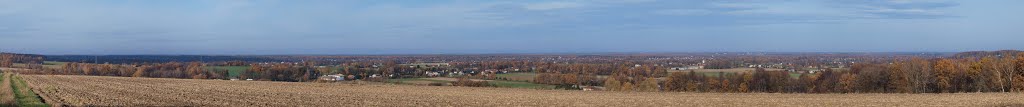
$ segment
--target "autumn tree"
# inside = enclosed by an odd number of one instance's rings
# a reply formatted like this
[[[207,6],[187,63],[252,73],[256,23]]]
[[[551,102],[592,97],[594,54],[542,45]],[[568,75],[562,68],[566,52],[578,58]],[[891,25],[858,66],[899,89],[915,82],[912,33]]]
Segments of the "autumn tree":
[[[736,90],[736,86],[733,82],[737,79],[738,79],[737,75],[734,73],[729,73],[719,72],[719,75],[717,79],[720,80],[719,83],[719,92],[735,92]]]
[[[894,62],[888,66],[889,75],[888,79],[890,80],[888,84],[887,84],[889,88],[893,88],[894,89],[889,92],[910,93],[914,91],[910,76],[912,71],[908,71],[904,66],[906,66],[905,62],[899,61],[898,62]]]
[[[688,81],[688,76],[686,73],[678,72],[672,72],[674,73],[670,73],[665,82],[666,83],[663,83],[666,91],[682,91],[685,89],[686,85],[686,84],[689,80]]]
[[[702,81],[704,82],[700,84],[702,88],[701,87],[701,91],[706,92],[718,92],[721,90],[719,85],[721,85],[721,83],[719,79],[715,78],[706,78]]]
[[[999,70],[1001,65],[999,61],[995,58],[991,56],[986,56],[979,61],[982,65],[980,74],[976,80],[981,91],[988,92],[1001,91],[1001,84],[1003,84],[1001,70]]]
[[[577,74],[566,74],[561,76],[562,81],[561,85],[579,85],[579,76],[578,78]]]
[[[634,84],[630,82],[623,82],[621,86],[619,87],[621,88],[620,91],[636,91],[635,88]]]
[[[702,88],[700,85],[702,80],[704,80],[705,75],[697,74],[693,71],[690,71],[687,75],[689,76],[685,82],[685,91],[700,91],[702,90],[698,90]]]
[[[906,77],[909,81],[909,86],[914,92],[919,93],[930,92],[934,92],[933,86],[935,85],[935,75],[931,62],[920,58],[913,58],[903,63],[901,68],[906,72],[903,72]]]
[[[787,72],[783,71],[767,71],[762,68],[756,68],[753,74],[753,79],[750,83],[750,87],[752,91],[761,92],[784,92],[786,88],[789,84],[791,78]]]
[[[971,61],[966,63],[967,68],[966,69],[965,75],[960,78],[961,90],[962,91],[968,91],[981,92],[985,86],[985,77],[982,75],[984,70],[985,64],[981,61]]]
[[[137,67],[135,71],[132,75],[132,77],[145,77],[146,75],[145,76],[146,67]]]
[[[658,81],[656,79],[652,78],[647,78],[638,86],[639,90],[639,91],[646,92],[652,92],[659,91]]]
[[[1013,82],[1012,78],[1014,74],[1015,70],[1013,61],[1014,61],[1013,57],[1007,56],[1003,56],[997,60],[994,68],[992,69],[998,73],[993,75],[999,76],[995,78],[994,77],[992,81],[996,83],[992,86],[996,86],[1000,92],[1007,92],[1011,91],[1011,84],[1013,84]]]
[[[4,53],[0,54],[0,67],[13,67],[14,61],[14,57],[16,56],[9,54]]]
[[[186,66],[186,74],[191,77],[189,78],[196,79],[204,79],[208,78],[207,72],[203,64],[198,62],[193,62]]]
[[[854,66],[855,69],[851,68],[853,72],[857,74],[857,79],[858,90],[864,92],[888,92],[893,89],[890,85],[890,73],[883,65],[875,64],[860,64],[863,66]]]
[[[612,77],[608,77],[604,83],[604,86],[606,90],[613,91],[618,91],[620,90],[622,86],[622,82],[618,81],[616,78]]]
[[[950,92],[954,91],[952,89],[955,84],[953,83],[956,70],[955,66],[951,60],[945,59],[940,59],[934,63],[934,68],[936,75],[936,83],[938,87],[938,91],[943,92]]]
[[[1018,92],[1024,91],[1024,53],[1020,53],[1016,56],[1016,60],[1012,63],[1014,63],[1013,65],[1015,70],[1011,73],[1011,77],[1010,79],[1014,82],[1010,82],[1011,87],[1013,87],[1012,91],[1013,90],[1014,90]]]
[[[852,73],[845,73],[840,76],[839,82],[837,85],[839,92],[848,93],[856,92],[857,87],[858,85],[856,79],[857,81],[857,75]]]
[[[815,80],[817,80],[818,76],[819,75],[808,73],[802,73],[799,77],[797,83],[792,87],[796,88],[792,91],[804,92],[807,93],[814,92],[814,91],[816,88]]]
[[[837,85],[839,81],[841,74],[836,72],[831,69],[826,69],[822,71],[821,70],[818,74],[818,78],[817,78],[812,82],[814,86],[815,85],[812,92],[817,93],[829,93],[837,91]]]
[[[753,75],[751,75],[747,73],[740,73],[738,77],[740,77],[738,86],[737,91],[740,92],[751,92],[750,85],[751,81],[753,81]]]
[[[93,66],[84,66],[83,65],[82,70],[83,75],[95,75],[95,74],[94,70],[95,71]]]

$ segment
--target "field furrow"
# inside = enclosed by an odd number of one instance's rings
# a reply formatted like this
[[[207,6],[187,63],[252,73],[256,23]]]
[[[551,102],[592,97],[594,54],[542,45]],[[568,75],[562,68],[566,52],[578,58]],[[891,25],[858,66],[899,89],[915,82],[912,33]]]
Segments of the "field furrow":
[[[75,106],[137,106],[141,105],[152,106],[792,106],[796,105],[803,106],[990,106],[1024,104],[1024,96],[1020,93],[973,93],[951,94],[778,94],[756,93],[647,93],[625,92],[596,92],[549,90],[425,86],[340,84],[336,83],[309,83],[246,81],[172,79],[112,77],[46,75],[22,75],[41,95],[55,100],[48,103]]]
[[[0,106],[13,106],[16,104],[15,95],[12,90],[10,78],[11,74],[9,73],[2,73],[1,75],[0,73],[0,78],[2,78],[2,83],[0,83]]]

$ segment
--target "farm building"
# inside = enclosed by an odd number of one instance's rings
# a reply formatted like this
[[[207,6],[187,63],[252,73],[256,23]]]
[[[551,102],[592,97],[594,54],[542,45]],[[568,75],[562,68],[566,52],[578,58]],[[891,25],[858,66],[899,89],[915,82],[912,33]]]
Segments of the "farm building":
[[[345,79],[345,75],[341,74],[336,74],[334,75],[326,75],[319,77],[320,80],[329,81],[344,81]]]
[[[425,74],[430,77],[436,77],[442,75],[438,72],[426,72]]]

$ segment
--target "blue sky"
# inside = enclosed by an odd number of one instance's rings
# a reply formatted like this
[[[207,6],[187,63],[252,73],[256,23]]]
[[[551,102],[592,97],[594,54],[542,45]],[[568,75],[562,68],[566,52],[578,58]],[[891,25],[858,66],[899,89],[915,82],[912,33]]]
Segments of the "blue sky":
[[[941,52],[984,50],[1024,49],[1024,14],[1021,0],[752,0],[498,0],[494,1],[476,0],[269,0],[10,0],[0,0],[0,51],[45,54],[461,54],[484,53],[579,53],[602,52],[918,52],[922,51]]]

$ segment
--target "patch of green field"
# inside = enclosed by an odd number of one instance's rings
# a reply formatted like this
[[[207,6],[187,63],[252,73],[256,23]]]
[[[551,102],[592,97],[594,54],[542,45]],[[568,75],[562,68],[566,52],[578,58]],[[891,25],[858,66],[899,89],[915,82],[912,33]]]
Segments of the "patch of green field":
[[[495,76],[502,78],[506,78],[513,81],[533,81],[536,77],[539,74],[533,73],[509,73],[505,74],[498,74]]]
[[[45,68],[50,68],[54,69],[61,68],[64,64],[68,63],[66,62],[49,61],[44,61],[43,65],[41,65]]]
[[[44,61],[42,65],[45,68],[57,69],[62,67],[64,63],[65,64],[68,62],[47,61]],[[22,63],[15,63],[11,66],[15,67],[24,68],[28,67],[28,64]]]
[[[20,107],[48,107],[50,106],[44,103],[43,104],[41,97],[40,97],[35,93],[31,91],[26,82],[19,77],[15,76],[11,77],[12,86],[11,86],[13,90],[15,95],[15,99],[17,100],[17,105]]]
[[[803,74],[797,73],[791,73],[789,74],[791,78],[798,79],[799,79],[799,77]]]
[[[241,73],[250,68],[250,66],[208,66],[207,69],[214,70],[228,70],[229,77],[238,77]]]
[[[518,88],[537,89],[553,89],[555,86],[552,85],[538,84],[528,82],[510,81],[496,80],[492,80],[494,81],[489,81],[489,83],[493,84],[498,87]]]
[[[670,70],[667,72],[688,72],[692,71],[697,72],[716,72],[714,73],[721,72],[731,73],[748,72],[752,72],[756,70],[756,68],[732,68],[728,69],[703,69],[685,70]],[[785,69],[780,69],[768,68],[764,70],[771,71],[781,71]]]
[[[719,77],[720,75],[719,73],[715,72],[701,72],[698,74],[702,74],[708,77]],[[799,77],[803,74],[797,73],[789,73],[789,76],[794,79],[799,79]],[[724,74],[728,74],[730,73],[726,73]]]
[[[42,64],[47,65],[62,65],[68,63],[66,62],[51,61],[44,61],[44,63]]]
[[[432,79],[416,78],[402,78],[400,79],[389,79],[388,82],[397,83],[395,82],[400,82],[404,84],[408,84],[415,83],[417,81],[424,81],[434,83],[448,83],[452,81],[436,80]]]
[[[514,81],[496,80],[489,80],[488,83],[492,84],[498,87],[515,88],[539,89],[553,89],[555,86],[552,85],[538,84],[527,82]],[[435,79],[419,78],[403,78],[401,79],[390,79],[387,81],[391,83],[410,84],[419,85],[423,85],[431,83],[450,83],[453,81],[439,80]]]
[[[28,65],[23,63],[16,63],[12,64],[12,67],[19,68],[24,68],[28,67]]]

